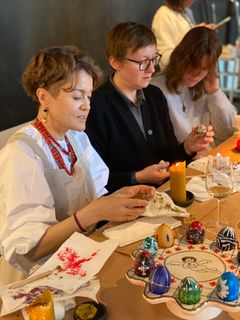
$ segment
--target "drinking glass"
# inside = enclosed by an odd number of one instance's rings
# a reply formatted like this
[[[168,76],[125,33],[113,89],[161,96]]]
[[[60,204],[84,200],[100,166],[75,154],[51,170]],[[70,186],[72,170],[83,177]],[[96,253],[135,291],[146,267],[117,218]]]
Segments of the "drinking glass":
[[[217,219],[214,221],[209,221],[206,223],[206,227],[210,232],[217,233],[223,228],[230,224],[226,221],[222,220],[220,212],[220,208],[221,200],[231,194],[233,189],[233,181],[232,164],[229,158],[220,156],[217,156],[209,158],[207,166],[206,175],[206,188],[209,194],[213,197],[217,199]]]

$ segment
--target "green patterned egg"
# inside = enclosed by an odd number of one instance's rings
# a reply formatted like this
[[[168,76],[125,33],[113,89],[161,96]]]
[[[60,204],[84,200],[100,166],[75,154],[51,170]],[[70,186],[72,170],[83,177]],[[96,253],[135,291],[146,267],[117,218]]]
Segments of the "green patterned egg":
[[[183,279],[181,285],[179,289],[178,296],[181,302],[185,304],[192,305],[197,303],[200,299],[200,289],[198,283],[194,278],[190,277],[187,277]]]

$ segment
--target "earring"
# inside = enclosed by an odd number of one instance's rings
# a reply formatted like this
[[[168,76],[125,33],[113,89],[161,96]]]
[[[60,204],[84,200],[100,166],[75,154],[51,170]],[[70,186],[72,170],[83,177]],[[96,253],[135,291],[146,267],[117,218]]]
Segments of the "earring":
[[[44,114],[42,118],[42,122],[45,123],[47,123],[48,109],[46,106],[43,110]]]

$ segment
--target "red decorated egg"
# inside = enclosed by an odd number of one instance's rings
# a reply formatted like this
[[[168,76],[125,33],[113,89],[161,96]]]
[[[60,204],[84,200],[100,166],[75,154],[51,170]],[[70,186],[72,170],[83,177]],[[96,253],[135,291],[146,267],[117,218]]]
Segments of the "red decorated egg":
[[[152,256],[149,252],[145,251],[141,251],[137,256],[135,260],[134,266],[135,274],[141,277],[148,277],[151,271],[155,266],[155,262]]]
[[[161,224],[156,231],[156,239],[159,247],[163,248],[167,248],[173,246],[174,242],[174,233],[170,226],[167,224]]]
[[[237,142],[236,148],[239,152],[240,150],[240,139],[238,139]]]
[[[190,224],[189,228],[190,230],[192,229],[196,229],[200,232],[204,232],[204,229],[202,223],[199,221],[194,221]]]

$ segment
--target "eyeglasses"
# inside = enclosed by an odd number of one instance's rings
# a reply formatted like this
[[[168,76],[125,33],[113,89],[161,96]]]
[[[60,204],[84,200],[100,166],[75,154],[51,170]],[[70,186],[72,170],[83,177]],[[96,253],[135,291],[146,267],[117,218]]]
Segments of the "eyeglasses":
[[[157,54],[154,58],[150,59],[146,59],[141,61],[134,60],[129,58],[126,58],[124,59],[135,63],[139,65],[139,69],[140,71],[144,71],[149,68],[150,64],[152,63],[154,67],[154,69],[158,65],[160,60],[162,57],[162,55],[158,53]]]

